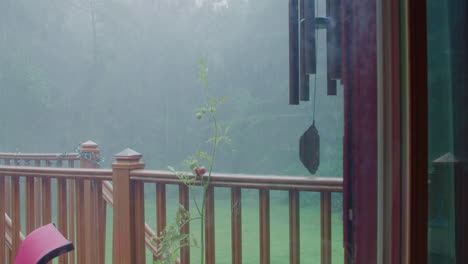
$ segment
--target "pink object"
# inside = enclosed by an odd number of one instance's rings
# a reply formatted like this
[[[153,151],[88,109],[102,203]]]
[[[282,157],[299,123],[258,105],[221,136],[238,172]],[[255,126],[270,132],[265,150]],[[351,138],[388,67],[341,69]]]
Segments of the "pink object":
[[[73,244],[69,241],[55,228],[53,223],[41,227],[31,232],[24,240],[21,244],[14,262],[14,264],[45,264],[54,258],[60,255],[73,250],[74,248]]]

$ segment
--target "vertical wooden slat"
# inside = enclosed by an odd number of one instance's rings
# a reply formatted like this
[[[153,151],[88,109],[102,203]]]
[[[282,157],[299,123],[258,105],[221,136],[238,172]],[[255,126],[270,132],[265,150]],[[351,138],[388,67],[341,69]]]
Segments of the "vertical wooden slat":
[[[0,263],[5,263],[5,261],[6,245],[4,236],[5,232],[5,216],[4,218],[5,212],[5,203],[6,199],[4,190],[5,186],[5,177],[2,175],[0,175],[0,227],[0,234],[2,234],[0,237]]]
[[[299,199],[299,192],[296,190],[290,190],[289,193],[289,234],[290,238],[289,242],[290,250],[290,264],[300,264],[300,217],[299,212],[300,214]]]
[[[26,199],[25,203],[26,209],[26,234],[28,234],[34,230],[35,228],[35,214],[36,208],[34,203],[35,195],[35,178],[33,177],[27,177],[26,180],[26,188],[25,186],[26,195],[25,199]]]
[[[41,178],[35,176],[34,181],[34,186],[35,184],[34,193],[34,198],[35,216],[35,220],[34,218],[35,224],[35,228],[41,227],[42,223],[42,215],[41,204],[42,206],[41,197]],[[35,160],[35,166],[40,168],[41,164],[41,160]]]
[[[42,192],[42,224],[44,225],[52,222],[52,218],[51,205],[52,201],[51,184],[51,179],[47,177],[43,177],[41,180]]]
[[[102,211],[105,210],[103,197],[102,194],[102,182],[99,180],[92,180],[90,183],[90,216],[89,214],[90,219],[85,223],[90,223],[88,227],[90,232],[89,236],[92,241],[92,247],[88,247],[87,251],[88,257],[88,262],[90,261],[98,263],[104,263],[105,257],[104,250],[105,252],[105,222],[103,222],[103,217],[105,216],[105,212]]]
[[[331,192],[322,192],[321,195],[321,264],[331,264]]]
[[[47,177],[44,177],[40,180],[42,180],[42,223],[43,225],[48,224],[52,222],[52,212],[51,208],[52,204],[51,180],[51,179]],[[51,167],[51,161],[47,160],[46,161],[46,165],[47,167]]]
[[[86,183],[87,182],[89,187],[89,197],[87,206],[85,209],[87,214],[86,216],[85,225],[87,230],[86,243],[87,248],[86,251],[86,262],[89,263],[98,261],[99,257],[98,248],[99,250],[99,233],[97,228],[99,223],[97,211],[98,211],[97,204],[98,197],[96,182],[95,180],[85,181],[85,197],[87,195],[86,188],[87,184]]]
[[[135,262],[133,263],[146,263],[146,257],[145,252],[146,248],[145,241],[145,225],[144,202],[144,182],[133,182],[131,185],[131,198],[133,202],[132,206],[133,210],[132,224],[131,225],[134,229],[132,233],[133,235],[133,246],[135,250],[134,252],[135,256],[133,258]]]
[[[96,180],[94,182],[96,190],[96,195],[95,200],[96,210],[95,214],[96,220],[94,221],[98,224],[95,225],[96,229],[95,232],[97,235],[97,255],[98,263],[105,263],[105,252],[106,220],[106,205],[105,201],[103,197],[102,186],[102,181]]]
[[[9,249],[8,248],[6,253],[7,257],[7,262],[5,263],[13,263],[12,260],[12,251]]]
[[[165,184],[157,183],[156,186],[156,203],[157,209],[156,207],[157,227],[157,236],[160,236],[162,231],[165,229],[166,225],[166,186]],[[156,240],[157,244],[160,242]],[[159,247],[159,245],[156,246]]]
[[[205,240],[206,238],[205,250],[206,264],[215,264],[215,228],[214,205],[214,186],[209,186],[207,190],[206,198],[205,213]]]
[[[81,245],[85,248],[85,252],[86,252],[84,257],[85,263],[90,263],[95,257],[93,254],[95,247],[95,241],[93,237],[92,224],[92,216],[93,218],[92,209],[92,203],[93,199],[91,191],[91,180],[84,180],[84,185],[83,194],[84,192],[83,201],[84,205],[83,218],[83,223],[82,227],[84,231],[84,241]]]
[[[4,187],[5,193],[5,209],[7,214],[10,215],[11,215],[11,177],[6,177],[5,180],[5,189]]]
[[[75,182],[71,179],[69,182],[68,180],[69,200],[68,212],[69,214],[69,240],[75,245],[76,245],[75,232]],[[74,250],[69,253],[69,260],[70,264],[75,264],[75,252]],[[73,160],[68,160],[68,167],[73,169],[74,165],[74,164]]]
[[[67,180],[65,179],[58,179],[57,182],[57,199],[58,221],[58,228],[61,233],[62,233],[64,237],[68,238],[68,230],[67,201]],[[65,254],[59,258],[59,264],[68,264],[68,254]]]
[[[85,245],[86,241],[84,240],[85,236],[84,219],[84,213],[85,209],[84,204],[84,181],[78,178],[75,182],[75,196],[76,208],[75,206],[76,212],[76,242],[75,253],[77,257],[77,264],[85,264],[85,256],[86,252]]]
[[[179,202],[184,208],[187,213],[190,209],[189,204],[190,199],[189,194],[189,189],[185,184],[181,184],[180,186],[179,184]],[[190,264],[190,246],[183,246],[180,251],[180,259],[181,263],[188,264]],[[190,223],[186,223],[181,229],[181,233],[184,234],[190,234]],[[190,241],[191,240],[187,239],[182,241],[183,244],[189,245]]]
[[[241,215],[242,210],[241,201],[241,189],[237,187],[231,188],[231,227],[232,249],[232,264],[242,264],[242,223],[241,219],[242,213]]]
[[[270,264],[270,203],[269,190],[265,189],[259,189],[260,217],[260,264]]]
[[[19,176],[11,176],[11,192],[12,212],[11,216],[12,222],[12,253],[13,259],[16,255],[21,242],[20,235],[21,226],[20,203],[20,189]],[[3,240],[3,235],[2,238]]]

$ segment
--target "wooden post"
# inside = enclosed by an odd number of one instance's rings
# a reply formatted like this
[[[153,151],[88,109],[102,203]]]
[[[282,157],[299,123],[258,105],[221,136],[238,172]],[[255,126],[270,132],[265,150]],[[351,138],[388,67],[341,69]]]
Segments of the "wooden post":
[[[259,205],[260,217],[259,216],[260,224],[260,264],[270,264],[270,197],[268,189],[259,189],[259,199],[260,207]]]
[[[4,218],[5,212],[5,194],[4,190],[5,186],[5,176],[1,174],[0,175],[0,226],[0,234],[3,234],[0,238],[0,263],[4,263],[5,262],[6,252],[6,245],[4,237],[5,231],[5,216]]]
[[[299,192],[296,190],[290,190],[289,193],[289,235],[290,257],[290,264],[300,264],[300,215]]]
[[[184,208],[184,214],[190,210],[190,197],[189,190],[188,186],[184,184],[180,184],[179,187],[179,204],[183,206]],[[189,264],[190,264],[190,246],[185,246],[181,248],[180,253],[180,263]],[[188,221],[181,229],[181,233],[190,235],[190,224]],[[182,241],[182,243],[184,243],[188,245],[190,244],[190,239],[188,238]]]
[[[144,215],[143,184],[143,182],[132,182],[130,179],[130,171],[136,169],[144,169],[144,163],[140,162],[142,155],[130,149],[127,149],[114,156],[116,162],[112,164],[113,174],[114,200],[113,227],[113,264],[145,263],[145,236],[144,232],[145,228]]]
[[[99,255],[99,251],[100,237],[96,231],[101,228],[96,220],[98,215],[95,204],[97,203],[96,198],[96,182],[89,180],[77,180],[76,184],[78,189],[82,189],[82,195],[76,190],[77,211],[78,209],[77,216],[80,219],[77,222],[77,247],[81,248],[78,252],[78,264],[98,263]],[[80,168],[98,168],[97,157],[99,157],[100,151],[97,144],[92,141],[87,141],[81,144],[80,155]],[[77,198],[81,195],[81,199]]]
[[[157,183],[156,186],[156,203],[157,209],[156,207],[157,229],[157,237],[158,235],[159,237],[166,227],[166,185],[161,183]],[[157,248],[161,247],[159,245],[160,241],[156,239]],[[159,257],[153,256],[153,260],[155,261],[160,258]]]
[[[242,197],[242,193],[240,188],[235,187],[231,189],[231,234],[232,243],[231,241],[232,253],[232,264],[242,264]]]
[[[321,192],[321,250],[321,264],[330,264],[331,262],[331,192]]]
[[[216,264],[215,257],[215,216],[214,209],[215,211],[214,203],[215,195],[213,186],[208,186],[206,195],[205,214],[205,250],[206,264]]]
[[[20,185],[19,176],[11,176],[11,199],[12,203],[11,206],[12,212],[11,216],[12,224],[11,232],[12,248],[12,257],[15,258],[21,243],[20,235],[21,225],[20,202]],[[3,235],[2,238],[3,240]]]

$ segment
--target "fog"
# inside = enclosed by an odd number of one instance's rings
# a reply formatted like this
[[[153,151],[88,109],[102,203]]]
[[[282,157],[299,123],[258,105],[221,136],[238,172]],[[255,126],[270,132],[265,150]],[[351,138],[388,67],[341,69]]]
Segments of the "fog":
[[[218,109],[218,118],[223,127],[230,126],[232,144],[222,144],[214,171],[221,172],[296,175],[311,175],[299,161],[299,138],[312,123],[313,97],[315,87],[316,126],[320,134],[321,154],[320,166],[316,174],[322,176],[342,176],[343,92],[340,85],[337,96],[326,96],[326,40],[324,31],[318,33],[318,73],[310,78],[311,100],[298,106],[288,105],[288,1],[272,0],[46,0],[1,0],[0,6],[0,152],[72,152],[81,142],[92,140],[98,143],[105,159],[103,166],[108,167],[114,154],[128,147],[141,153],[148,169],[166,169],[168,165],[177,166],[188,156],[200,149],[208,149],[210,144],[205,141],[213,136],[209,120],[196,120],[194,109],[206,103],[206,93],[198,78],[199,60],[206,59],[208,71],[208,85],[213,96],[229,98]],[[318,11],[324,13],[324,2],[320,2]]]

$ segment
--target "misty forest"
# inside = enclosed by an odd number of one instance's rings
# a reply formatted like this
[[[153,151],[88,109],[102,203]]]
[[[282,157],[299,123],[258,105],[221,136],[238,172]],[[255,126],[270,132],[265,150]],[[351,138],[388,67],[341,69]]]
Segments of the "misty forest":
[[[141,153],[147,169],[167,170],[168,166],[182,167],[183,159],[201,149],[210,147],[211,128],[207,119],[198,120],[195,109],[207,103],[207,89],[212,96],[228,98],[218,107],[217,117],[221,127],[229,129],[230,144],[220,144],[214,172],[298,176],[342,177],[343,92],[339,84],[337,96],[326,96],[326,33],[319,30],[317,34],[317,74],[310,76],[310,101],[295,105],[288,105],[289,66],[288,25],[288,0],[49,0],[43,1],[21,0],[1,0],[0,6],[0,152],[23,153],[72,153],[80,143],[91,139],[99,144],[104,161],[101,167],[108,168],[113,161],[113,155],[128,147]],[[314,122],[314,110],[316,127],[320,136],[320,164],[315,175],[311,174],[299,160],[299,138]],[[300,206],[312,205],[310,219],[304,219],[304,230],[317,229],[319,214],[317,210],[319,196],[313,193],[304,195],[305,202]],[[287,229],[276,234],[286,238],[272,243],[272,263],[286,263],[288,251],[280,252],[275,247],[287,247]],[[287,194],[278,193],[272,201],[278,209],[271,208],[272,219],[287,213]],[[342,238],[339,231],[334,233],[333,264],[342,262]],[[316,243],[312,252],[304,247],[304,260],[315,258],[320,251],[319,235],[309,238]],[[206,90],[199,80],[200,62],[206,62]],[[245,251],[245,263],[258,263],[257,253]],[[333,226],[341,229],[340,208],[334,208]],[[243,217],[254,222],[255,228],[259,217],[246,212]],[[325,1],[318,1],[317,12],[325,12]],[[289,226],[272,223],[272,229],[285,229]],[[219,256],[216,263],[229,263],[230,259]],[[217,217],[229,213],[229,209],[217,211]],[[224,201],[220,190],[219,204],[228,204],[229,200]],[[154,197],[154,190],[149,188],[147,196]],[[155,217],[153,209],[146,218]],[[250,243],[246,234],[244,248]],[[253,201],[257,196],[245,196]],[[253,238],[253,248],[259,247]],[[217,225],[217,230],[223,228],[222,224]],[[300,219],[309,215],[305,212]],[[252,202],[254,210],[258,205]]]

